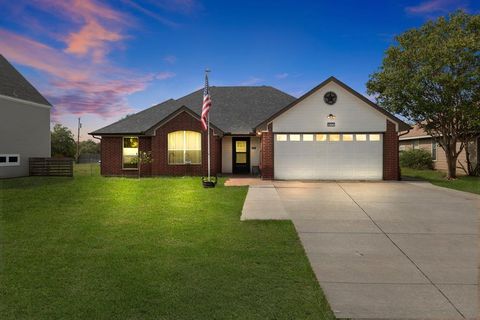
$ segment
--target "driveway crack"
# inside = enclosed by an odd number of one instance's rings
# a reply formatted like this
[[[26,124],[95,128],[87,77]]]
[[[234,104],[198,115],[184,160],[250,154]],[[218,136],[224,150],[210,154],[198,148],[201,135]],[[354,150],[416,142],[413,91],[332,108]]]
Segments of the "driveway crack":
[[[339,182],[336,183],[343,192],[359,207],[370,220],[389,240],[418,270],[429,282],[432,286],[436,288],[438,291],[448,302],[460,315],[463,318],[467,318],[463,314],[453,303],[443,292],[423,271],[414,261],[414,260],[409,257],[404,250],[401,249],[393,240],[381,227],[367,212],[342,186]]]

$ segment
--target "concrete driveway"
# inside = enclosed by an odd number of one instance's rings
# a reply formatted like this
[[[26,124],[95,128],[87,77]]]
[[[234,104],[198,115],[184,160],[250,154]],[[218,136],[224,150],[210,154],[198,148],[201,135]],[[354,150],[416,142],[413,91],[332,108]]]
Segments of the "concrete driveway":
[[[266,213],[261,207],[268,207],[269,199],[279,199],[282,207],[278,209],[278,200],[272,213],[277,218],[290,217],[294,223],[316,276],[336,316],[340,318],[385,318],[478,319],[478,243],[480,196],[433,186],[427,183],[390,182],[362,183],[358,182],[346,183],[327,182],[323,183],[274,182],[272,187],[250,188],[245,205],[243,218],[247,218],[249,208]],[[249,201],[249,196],[254,197],[256,202]]]

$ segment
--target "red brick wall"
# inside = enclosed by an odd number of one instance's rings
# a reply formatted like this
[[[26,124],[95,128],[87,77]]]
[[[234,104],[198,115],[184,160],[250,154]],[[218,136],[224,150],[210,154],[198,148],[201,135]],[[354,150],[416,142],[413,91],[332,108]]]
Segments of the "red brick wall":
[[[189,175],[207,175],[207,137],[206,132],[202,131],[201,122],[186,112],[182,112],[174,118],[156,130],[156,135],[151,137],[150,136],[140,137],[140,151],[152,151],[153,162],[142,166],[141,170],[142,176],[157,175],[174,175],[178,176]],[[196,131],[202,133],[202,164],[198,165],[169,165],[167,146],[168,133],[180,130]],[[128,175],[138,175],[137,170],[122,170],[122,137],[103,137],[101,141],[101,175],[121,176]],[[221,138],[213,135],[213,130],[211,130],[211,174],[214,175],[221,172]]]
[[[387,120],[387,129],[384,135],[383,144],[383,180],[400,180],[399,155],[398,149],[399,147],[399,140],[398,135],[396,131],[395,124]]]
[[[107,176],[134,176],[138,175],[138,170],[126,170],[122,169],[122,137],[103,137],[101,140],[101,174]],[[139,146],[140,151],[151,151],[151,137],[140,137]],[[146,164],[141,167],[142,176],[147,176],[151,174],[151,164]]]
[[[122,137],[102,137],[101,142],[101,175],[122,175]]]
[[[152,175],[206,175],[208,170],[207,165],[207,133],[201,129],[201,122],[186,112],[182,112],[161,127],[156,130],[156,134],[152,138],[152,153],[154,161],[152,168]],[[202,133],[202,164],[198,165],[168,165],[168,152],[167,147],[168,133],[172,132],[182,130],[196,131]],[[211,174],[215,175],[221,171],[221,138],[213,135],[213,130],[211,130]]]
[[[263,132],[261,136],[261,144],[262,148],[261,161],[261,173],[262,179],[266,180],[270,180],[274,178],[274,138],[272,130],[272,126],[271,123],[268,127],[268,132]]]

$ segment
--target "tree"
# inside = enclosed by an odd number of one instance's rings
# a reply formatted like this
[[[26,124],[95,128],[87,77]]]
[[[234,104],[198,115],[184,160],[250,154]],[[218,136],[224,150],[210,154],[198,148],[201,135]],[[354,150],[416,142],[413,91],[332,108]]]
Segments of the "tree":
[[[57,157],[61,156],[64,157],[74,157],[76,153],[76,144],[72,132],[66,127],[56,123],[51,134],[51,152],[52,156]]]
[[[409,30],[395,38],[396,44],[387,49],[380,69],[371,75],[367,85],[368,93],[376,96],[377,102],[388,110],[401,115],[410,121],[416,123],[436,140],[445,152],[448,166],[447,179],[456,178],[456,167],[458,155],[465,147],[471,137],[480,130],[480,15],[470,15],[462,11],[458,11],[446,17],[441,17],[434,21],[430,21],[419,28]]]
[[[99,154],[100,152],[100,144],[90,139],[89,140],[83,141],[81,141],[79,147],[80,151],[80,155],[85,154]]]
[[[153,161],[152,152],[150,151],[139,151],[137,156],[134,158],[132,162],[137,164],[138,166],[138,177],[140,180],[141,176],[142,165],[146,165],[152,163]]]

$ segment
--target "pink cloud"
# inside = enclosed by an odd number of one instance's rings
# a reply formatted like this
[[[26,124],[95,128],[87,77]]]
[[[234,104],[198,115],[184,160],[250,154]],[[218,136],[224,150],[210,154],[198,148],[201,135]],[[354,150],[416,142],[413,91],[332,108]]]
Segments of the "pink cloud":
[[[428,0],[430,1],[425,1],[416,6],[405,7],[405,11],[411,14],[424,14],[441,13],[445,13],[455,9],[464,8],[467,6],[463,1],[449,0]]]
[[[67,114],[96,116],[104,119],[135,112],[128,104],[127,97],[146,88],[151,81],[168,79],[174,77],[174,73],[168,71],[144,74],[116,66],[106,58],[113,45],[120,45],[123,40],[127,38],[124,34],[126,27],[132,26],[130,17],[94,0],[67,0],[63,1],[47,0],[40,0],[25,2],[19,0],[22,6],[30,6],[61,19],[65,22],[65,27],[55,31],[55,33],[41,32],[43,39],[47,38],[65,43],[65,47],[61,48],[54,47],[28,37],[0,28],[0,48],[5,57],[13,62],[36,69],[41,72],[41,80],[33,82],[54,106],[52,120],[58,120]],[[33,34],[38,34],[36,24],[27,25]]]
[[[0,29],[0,46],[6,58],[17,63],[28,66],[43,72],[46,80],[39,84],[40,89],[54,106],[53,120],[62,115],[71,114],[81,115],[86,114],[95,114],[105,118],[111,117],[134,112],[127,102],[127,96],[145,89],[151,81],[157,79],[161,80],[171,78],[175,74],[168,72],[154,74],[140,75],[131,71],[107,65],[96,65],[94,68],[88,60],[80,60],[73,57],[61,50],[53,48],[28,38]]]
[[[29,5],[58,17],[66,22],[70,25],[67,30],[68,35],[62,34],[57,36],[58,40],[63,41],[66,45],[66,52],[83,57],[89,55],[93,58],[93,62],[97,63],[101,63],[108,52],[111,44],[120,41],[126,37],[122,34],[122,29],[126,26],[131,24],[129,17],[122,13],[114,10],[105,5],[93,0],[69,0],[65,1],[47,0],[36,0],[28,3]]]
[[[67,47],[65,50],[66,52],[76,54],[80,56],[84,56],[89,53],[91,53],[94,62],[98,63],[103,61],[105,54],[109,51],[108,42],[114,42],[122,40],[124,38],[121,34],[107,30],[95,20],[90,20],[77,32],[69,34],[66,39]]]
[[[41,43],[0,28],[0,48],[2,48],[2,52],[7,58],[11,59],[20,64],[29,66],[57,77],[78,81],[87,79],[90,73],[85,69],[74,69],[71,65],[75,65],[75,61],[66,56],[62,52],[45,45]]]

